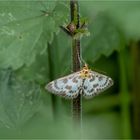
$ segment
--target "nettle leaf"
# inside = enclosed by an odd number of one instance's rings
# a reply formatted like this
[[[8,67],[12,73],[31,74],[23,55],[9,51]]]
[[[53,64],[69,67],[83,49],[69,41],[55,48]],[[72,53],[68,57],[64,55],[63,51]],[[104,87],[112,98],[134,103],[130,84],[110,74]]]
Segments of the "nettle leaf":
[[[89,2],[84,1],[80,1],[80,5],[81,7],[80,9],[84,11],[85,10],[89,17],[92,17],[97,15],[98,13],[103,12],[107,12],[107,13],[110,17],[116,24],[118,26],[128,39],[135,39],[135,40],[140,38],[140,28],[137,27],[139,27],[140,19],[140,2],[138,1],[87,1]]]
[[[111,18],[112,18],[114,22],[116,22],[118,26],[124,33],[127,39],[127,41],[131,39],[132,41],[132,39],[137,40],[140,38],[140,30],[139,26],[140,22],[140,1],[128,1],[130,2],[126,1],[128,2],[119,2],[113,5],[115,6],[111,8],[109,14]]]
[[[104,13],[100,13],[90,22],[89,27],[90,33],[91,33],[89,38],[88,39],[86,38],[82,40],[83,42],[82,47],[83,45],[83,54],[84,58],[88,61],[94,62],[96,60],[102,55],[108,56],[112,54],[115,50],[119,51],[123,45],[121,45],[125,42],[123,41],[124,39],[120,31],[110,18],[105,14]]]
[[[0,72],[0,126],[6,127],[8,128],[21,126],[22,125],[28,120],[38,111],[40,103],[40,87],[34,83],[21,80],[22,79],[17,79],[11,69],[1,69]]]
[[[61,35],[57,36],[55,34],[52,44],[49,45],[46,52],[45,53],[41,55],[37,55],[36,60],[34,63],[27,67],[24,67],[16,71],[16,74],[19,76],[17,77],[21,77],[25,79],[35,81],[43,85],[50,81],[51,80],[59,77],[69,73],[70,71],[71,73],[71,39],[62,31],[61,30]]]
[[[36,1],[32,2],[22,1],[21,2],[15,1],[10,2],[6,1],[7,2],[0,2],[0,66],[3,68],[8,68],[9,66],[13,68],[13,69],[17,69],[25,64],[27,66],[31,65],[34,61],[36,57],[36,55],[40,54],[42,55],[45,51],[47,47],[47,42],[51,43],[53,39],[54,33],[58,33],[59,31],[59,26],[65,21],[67,14],[67,9],[68,9],[64,3],[65,2],[51,1]],[[63,10],[64,14],[61,14]]]
[[[36,61],[31,64],[31,65],[26,67],[22,67],[22,68],[16,71],[16,74],[17,76],[27,80],[28,81],[36,81],[38,83],[43,85],[45,82],[45,85],[48,80],[49,82],[49,65],[47,52],[45,52],[45,53],[41,55],[37,55],[36,57]]]

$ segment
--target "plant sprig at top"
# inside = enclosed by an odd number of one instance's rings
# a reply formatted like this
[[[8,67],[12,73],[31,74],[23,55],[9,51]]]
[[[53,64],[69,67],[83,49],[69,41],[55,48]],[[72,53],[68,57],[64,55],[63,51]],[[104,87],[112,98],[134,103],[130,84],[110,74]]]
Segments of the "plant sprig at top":
[[[55,80],[47,84],[45,88],[50,92],[55,94],[59,96],[61,96],[65,98],[72,99],[76,98],[78,95],[79,94],[84,94],[82,95],[86,98],[90,98],[94,96],[99,94],[107,89],[111,86],[113,85],[113,80],[109,77],[107,76],[94,71],[91,71],[88,67],[86,63],[81,70],[77,72],[75,72],[71,74],[61,78]]]

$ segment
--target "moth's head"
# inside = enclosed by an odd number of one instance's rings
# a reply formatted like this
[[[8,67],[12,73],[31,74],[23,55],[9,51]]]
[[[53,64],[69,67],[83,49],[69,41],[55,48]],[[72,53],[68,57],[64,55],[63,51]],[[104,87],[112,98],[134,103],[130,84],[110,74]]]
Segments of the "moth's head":
[[[85,64],[82,69],[80,73],[80,76],[83,78],[89,78],[90,76],[90,69],[89,69],[87,64]]]

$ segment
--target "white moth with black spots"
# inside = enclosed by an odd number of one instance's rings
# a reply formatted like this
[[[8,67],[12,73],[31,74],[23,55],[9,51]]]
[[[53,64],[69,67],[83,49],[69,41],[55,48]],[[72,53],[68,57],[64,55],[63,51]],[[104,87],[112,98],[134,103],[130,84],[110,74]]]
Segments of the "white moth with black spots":
[[[46,85],[45,89],[49,90],[48,91],[60,96],[70,99],[76,98],[78,95],[79,94],[84,94],[82,95],[86,98],[90,98],[96,95],[97,95],[102,92],[109,88],[109,87],[113,85],[113,80],[109,77],[105,75],[90,70],[86,64],[82,69],[82,70],[79,71],[69,75],[55,80],[51,82]]]

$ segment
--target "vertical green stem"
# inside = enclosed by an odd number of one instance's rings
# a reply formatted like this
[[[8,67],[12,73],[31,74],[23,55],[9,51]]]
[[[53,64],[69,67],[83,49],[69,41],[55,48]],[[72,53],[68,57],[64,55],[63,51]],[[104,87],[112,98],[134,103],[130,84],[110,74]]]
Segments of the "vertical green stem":
[[[80,68],[80,61],[79,59],[81,54],[80,53],[80,39],[76,39],[72,38],[72,53],[73,67],[73,71],[75,72],[79,70]],[[73,117],[74,121],[76,121],[80,126],[81,124],[81,120],[82,116],[81,109],[81,101],[82,103],[80,92],[79,95],[76,99],[73,99],[72,103],[72,107]],[[70,8],[71,12],[70,10],[71,16],[71,22],[74,22],[76,25],[76,29],[78,29],[80,25],[79,12],[79,8],[78,1],[74,0],[70,0]]]
[[[133,117],[134,133],[134,138],[136,139],[140,139],[140,40],[137,44],[135,41],[132,45],[132,51],[133,63],[134,67],[133,68],[133,101],[132,99],[133,107]]]
[[[53,72],[54,68],[53,62],[54,64],[53,60],[52,55],[53,57],[52,50],[51,51],[52,47],[48,42],[48,58],[49,68],[48,66],[49,70],[50,81],[54,79],[54,70]],[[51,97],[52,102],[52,106],[53,116],[56,116],[56,99],[55,95],[52,94]]]
[[[130,111],[129,113],[130,105],[130,98],[128,90],[128,85],[126,73],[127,69],[126,71],[126,62],[125,55],[126,57],[125,49],[121,51],[120,54],[119,58],[120,68],[120,95],[121,107],[122,123],[122,127],[123,131],[122,132],[123,138],[131,138],[131,133],[130,118]]]

